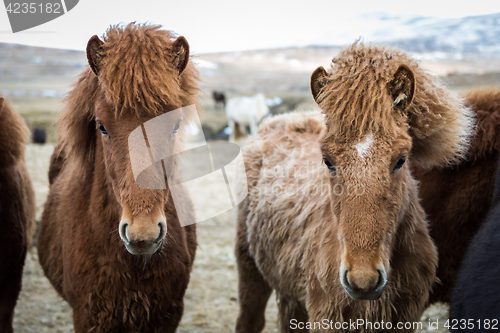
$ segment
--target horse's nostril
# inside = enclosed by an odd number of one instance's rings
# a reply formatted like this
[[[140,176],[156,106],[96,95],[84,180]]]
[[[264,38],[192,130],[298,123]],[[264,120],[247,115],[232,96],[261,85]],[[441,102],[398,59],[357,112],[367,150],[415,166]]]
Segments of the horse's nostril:
[[[155,240],[155,244],[156,243],[160,242],[163,237],[163,227],[161,223],[158,223],[159,231],[159,235],[157,239]]]
[[[381,270],[377,270],[378,274],[379,274],[377,282],[375,286],[375,290],[379,289],[380,288],[385,286],[385,281],[384,276]]]
[[[123,240],[128,244],[130,243],[128,239],[127,234],[126,232],[128,227],[128,223],[124,223],[121,228],[121,235]]]
[[[345,270],[344,277],[344,283],[346,287],[351,288],[351,287],[348,280],[348,270]]]

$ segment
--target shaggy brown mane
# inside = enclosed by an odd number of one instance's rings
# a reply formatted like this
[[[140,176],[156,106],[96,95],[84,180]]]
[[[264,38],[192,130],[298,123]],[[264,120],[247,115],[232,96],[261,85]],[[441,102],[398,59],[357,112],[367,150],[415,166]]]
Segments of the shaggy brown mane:
[[[418,63],[400,50],[376,45],[365,45],[361,42],[356,42],[333,59],[327,82],[318,97],[319,105],[327,117],[329,132],[342,135],[351,140],[359,140],[368,132],[382,131],[391,133],[403,124],[395,124],[400,121],[393,113],[402,112],[403,120],[410,126],[409,131],[414,140],[413,156],[419,155],[417,159],[428,167],[447,164],[462,156],[467,149],[472,117],[470,111],[466,110],[460,99],[452,95],[431,76],[419,67]],[[401,65],[406,65],[412,70],[415,78],[415,91],[413,101],[404,112],[393,106],[393,99],[388,90],[396,72]],[[442,149],[431,143],[434,141],[449,144],[445,153],[436,151]]]
[[[166,30],[160,30],[160,26],[151,26],[131,23],[126,26],[112,25],[103,37],[104,41],[102,48],[100,73],[98,78],[89,68],[82,73],[65,99],[65,108],[60,114],[58,123],[59,147],[69,157],[73,156],[78,163],[93,163],[96,131],[94,110],[95,104],[103,93],[109,103],[113,106],[116,118],[128,111],[139,116],[139,111],[148,113],[153,116],[180,107],[195,105],[199,114],[201,109],[197,98],[199,74],[190,60],[180,76],[172,63],[176,55],[171,48],[175,34]],[[81,168],[82,172],[90,168]]]
[[[118,108],[114,111],[119,113],[123,109],[129,109],[133,112],[140,108],[147,110],[155,115],[160,114],[165,106],[187,106],[196,103],[197,82],[197,74],[194,66],[190,66],[179,76],[173,60],[176,56],[171,47],[176,36],[173,32],[161,29],[160,25],[152,26],[131,23],[124,27],[117,25],[111,27],[103,37],[102,70],[99,75],[100,80],[108,100]]]
[[[12,165],[22,158],[24,153],[24,146],[27,141],[28,135],[28,130],[21,116],[14,112],[10,104],[7,100],[3,100],[3,108],[2,105],[2,100],[3,98],[0,94],[0,162],[1,160],[0,167],[8,167]]]
[[[500,150],[500,136],[497,134],[500,133],[500,89],[493,86],[479,88],[468,92],[463,95],[466,101],[465,104],[477,113],[477,121],[476,134],[472,141],[468,155],[469,159],[476,160],[485,156],[493,152],[493,150]]]
[[[89,68],[79,75],[78,81],[74,84],[72,89],[64,99],[65,107],[59,115],[57,127],[59,155],[63,150],[66,157],[74,157],[79,165],[85,165],[93,163],[96,135],[95,137],[96,126],[94,112],[94,107],[96,99],[100,92],[98,79]],[[82,171],[89,169],[81,167]]]

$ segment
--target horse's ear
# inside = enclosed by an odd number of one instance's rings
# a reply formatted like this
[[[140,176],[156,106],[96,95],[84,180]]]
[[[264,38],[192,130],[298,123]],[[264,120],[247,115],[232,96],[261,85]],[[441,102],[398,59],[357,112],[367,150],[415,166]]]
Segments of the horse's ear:
[[[392,81],[388,85],[389,94],[391,95],[393,100],[394,106],[398,109],[402,111],[406,109],[411,103],[413,99],[415,88],[415,80],[413,72],[408,66],[403,64],[404,65],[400,65],[396,72]]]
[[[0,97],[0,112],[1,112],[3,107],[4,99],[3,97]]]
[[[189,59],[189,45],[186,39],[182,36],[180,36],[174,41],[173,46],[174,53],[176,57],[176,66],[179,72],[179,75],[185,69],[188,63]]]
[[[328,74],[326,70],[321,66],[320,66],[312,73],[311,78],[310,84],[311,90],[314,100],[318,103],[320,102],[319,99],[319,95],[321,91],[326,84],[327,82]]]
[[[95,75],[98,76],[101,68],[102,52],[102,46],[104,43],[99,39],[97,35],[93,35],[88,42],[86,52],[88,61],[91,68]]]

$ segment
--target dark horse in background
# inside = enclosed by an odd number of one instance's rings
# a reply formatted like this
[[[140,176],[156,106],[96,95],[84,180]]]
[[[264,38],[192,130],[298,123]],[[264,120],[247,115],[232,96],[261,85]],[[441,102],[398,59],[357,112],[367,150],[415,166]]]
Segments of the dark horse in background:
[[[225,92],[214,90],[212,95],[215,103],[215,109],[218,109],[220,106],[223,112],[225,110],[226,102],[226,97],[224,93]]]
[[[467,92],[463,96],[465,105],[475,113],[476,118],[475,133],[472,137],[470,146],[464,159],[456,165],[444,168],[434,168],[429,170],[416,166],[412,166],[413,175],[420,181],[419,194],[422,205],[430,222],[430,235],[437,245],[439,259],[437,273],[439,280],[430,296],[430,302],[449,302],[451,293],[461,264],[468,247],[471,241],[485,220],[492,206],[492,201],[495,175],[500,155],[500,89],[493,87],[484,87]]]
[[[32,131],[32,141],[33,143],[44,144],[46,143],[47,136],[46,132],[44,128],[38,125],[34,127]]]
[[[181,195],[181,204],[174,205],[170,189],[148,189],[137,186],[133,173],[128,147],[128,135],[149,120],[185,106],[197,105],[198,75],[190,59],[187,40],[157,26],[130,24],[125,26],[112,26],[101,41],[96,35],[88,41],[87,56],[90,67],[84,70],[65,101],[65,107],[58,120],[58,145],[52,157],[49,173],[51,186],[42,217],[38,246],[39,258],[45,273],[56,290],[72,306],[75,333],[145,332],[158,333],[175,332],[184,311],[183,297],[189,282],[197,244],[195,224],[181,228],[178,212],[195,222],[192,204],[186,192]],[[183,134],[184,129],[183,125],[170,132],[177,137]],[[188,124],[190,119],[184,119],[182,124]]]
[[[0,235],[0,333],[13,333],[13,325],[14,310],[22,285],[22,276],[25,258],[35,230],[35,196],[32,183],[25,165],[24,154],[24,146],[28,137],[28,130],[22,118],[16,113],[5,99],[0,96],[0,226],[1,230]]]
[[[500,251],[500,167],[496,172],[496,179],[493,197],[491,202],[492,208],[488,217],[477,233],[468,249],[460,269],[451,298],[450,311],[450,316],[452,320],[450,324],[460,331],[489,331],[500,328],[500,289],[499,285],[500,269],[500,262],[498,258]],[[500,116],[500,98],[498,98],[496,106],[496,117]],[[487,189],[489,195],[493,182],[490,177]],[[472,319],[472,325],[462,325],[461,319],[465,319],[469,324]],[[484,132],[498,126],[493,122],[490,128],[486,127]],[[492,166],[488,166],[486,170],[490,176]],[[491,139],[498,140],[499,136],[494,134]],[[500,91],[497,91],[497,96],[500,97]]]

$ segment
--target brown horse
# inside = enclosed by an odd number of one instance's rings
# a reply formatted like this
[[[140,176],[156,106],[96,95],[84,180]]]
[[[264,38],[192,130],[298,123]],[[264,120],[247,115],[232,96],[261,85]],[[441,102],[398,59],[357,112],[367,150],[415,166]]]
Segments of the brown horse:
[[[10,333],[14,331],[12,326],[15,306],[21,289],[23,268],[27,251],[32,240],[35,228],[35,196],[32,183],[25,165],[24,154],[24,145],[27,140],[28,130],[22,118],[16,113],[5,99],[0,96],[0,226],[1,230],[0,235],[0,333]]]
[[[333,65],[329,73],[320,66],[311,77],[312,92],[323,113],[283,115],[266,120],[244,148],[249,194],[239,209],[236,244],[236,254],[238,266],[240,311],[236,327],[236,332],[260,332],[265,325],[264,310],[272,289],[277,291],[282,331],[309,329],[314,332],[363,331],[413,331],[425,308],[436,277],[437,251],[429,235],[427,222],[418,197],[418,184],[410,173],[410,164],[426,168],[447,165],[463,156],[471,133],[473,120],[470,110],[443,88],[413,60],[400,51],[356,42],[333,59]]]
[[[439,301],[448,302],[462,261],[468,247],[474,236],[486,218],[491,206],[496,171],[500,154],[500,89],[488,86],[464,93],[465,105],[471,108],[476,114],[476,125],[475,134],[465,159],[458,164],[451,167],[427,169],[415,166],[412,171],[416,179],[420,181],[419,191],[421,202],[430,222],[430,234],[438,248],[439,260],[437,275],[440,281],[435,287],[430,297],[431,303]]]
[[[87,55],[90,67],[84,71],[66,99],[66,104],[58,122],[58,144],[61,154],[55,153],[51,160],[50,178],[52,183],[42,218],[38,247],[40,261],[45,273],[57,291],[72,306],[75,332],[175,332],[184,309],[183,299],[189,280],[197,244],[194,224],[181,229],[177,212],[181,211],[194,222],[194,214],[189,197],[185,193],[183,203],[174,205],[170,190],[140,188],[135,182],[128,147],[129,134],[148,120],[180,107],[197,104],[198,75],[189,57],[189,47],[186,40],[156,26],[132,24],[125,26],[111,26],[102,42],[96,35],[91,38],[87,46]]]

